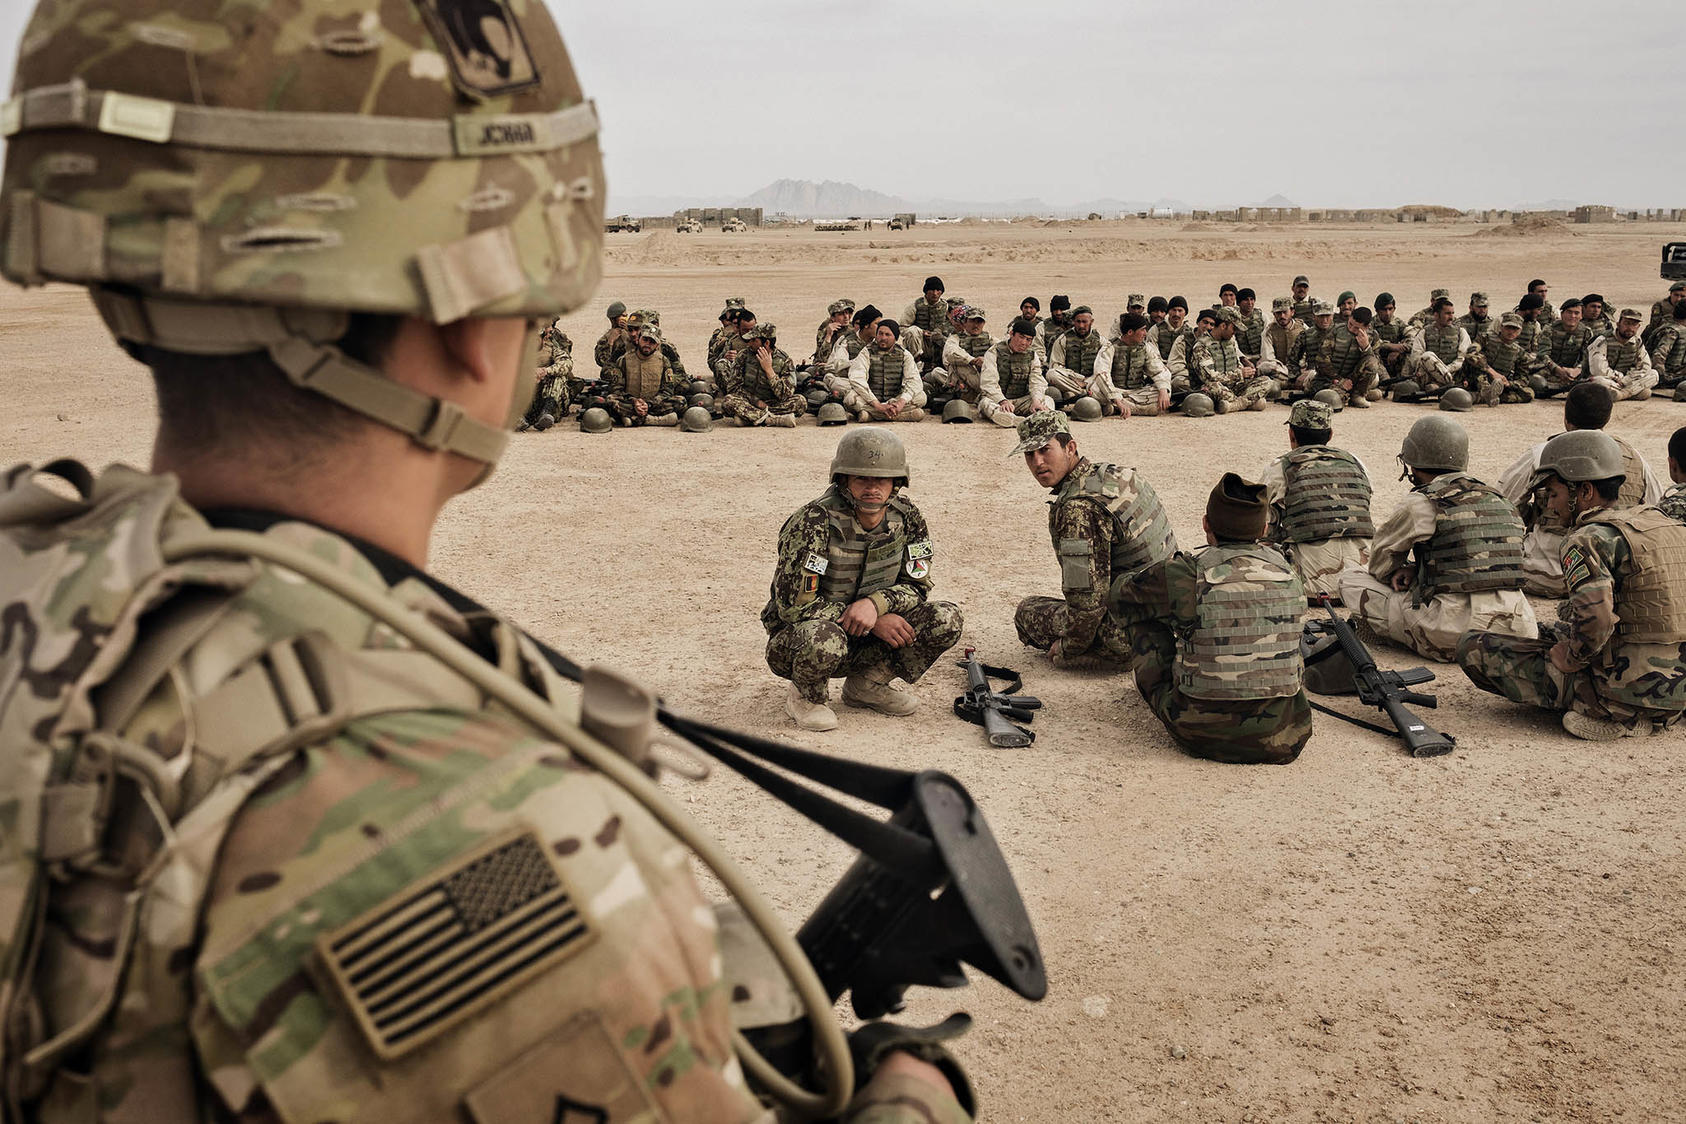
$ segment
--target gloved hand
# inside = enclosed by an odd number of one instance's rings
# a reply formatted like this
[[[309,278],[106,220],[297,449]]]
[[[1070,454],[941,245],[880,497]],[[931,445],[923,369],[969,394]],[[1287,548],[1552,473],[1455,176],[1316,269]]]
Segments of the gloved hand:
[[[972,1021],[968,1013],[958,1012],[930,1027],[910,1027],[882,1021],[870,1022],[850,1033],[848,1038],[854,1063],[857,1090],[868,1082],[884,1058],[896,1051],[905,1052],[940,1069],[951,1086],[956,1099],[969,1116],[975,1116],[975,1095],[964,1069],[942,1044],[958,1038],[969,1030]]]

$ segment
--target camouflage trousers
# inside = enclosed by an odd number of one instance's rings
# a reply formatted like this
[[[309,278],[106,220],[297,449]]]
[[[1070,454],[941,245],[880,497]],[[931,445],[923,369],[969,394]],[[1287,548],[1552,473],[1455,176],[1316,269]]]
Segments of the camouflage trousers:
[[[544,413],[549,413],[553,420],[559,420],[567,414],[570,402],[568,380],[563,375],[546,375],[540,377],[535,387],[533,396],[524,416],[524,421],[530,426]]]
[[[942,366],[942,351],[946,336],[938,333],[928,332],[912,324],[902,329],[900,342],[915,358],[922,371],[929,371]]]
[[[1553,373],[1542,364],[1532,377],[1539,380],[1538,384],[1531,383],[1531,388],[1538,398],[1549,398],[1566,392],[1579,382],[1584,381],[1584,376],[1575,378],[1564,378]]]
[[[1649,726],[1660,730],[1680,723],[1683,710],[1646,708],[1615,700],[1600,690],[1599,676],[1590,668],[1572,672],[1559,671],[1548,656],[1557,639],[1548,632],[1537,639],[1521,639],[1506,634],[1472,630],[1462,637],[1456,650],[1457,661],[1474,685],[1513,701],[1561,713],[1570,710],[1595,718],[1616,721],[1631,729]]]
[[[1462,384],[1461,371],[1452,371],[1438,355],[1432,352],[1425,352],[1413,362],[1408,361],[1406,367],[1407,377],[1416,381],[1424,394],[1437,394],[1445,389]]]
[[[1086,385],[1086,393],[1096,398],[1108,414],[1118,414],[1115,402],[1120,397],[1129,405],[1132,416],[1153,417],[1159,413],[1159,389],[1151,384],[1134,389],[1117,388],[1109,375],[1096,375]]]
[[[1134,628],[1135,677],[1139,693],[1179,747],[1191,755],[1227,763],[1252,764],[1286,764],[1295,761],[1312,733],[1312,711],[1304,689],[1291,696],[1254,700],[1212,700],[1189,697],[1176,688],[1173,672],[1177,644],[1169,628],[1159,621],[1150,621]]]
[[[733,418],[743,425],[752,426],[767,425],[772,414],[787,414],[799,417],[804,414],[807,405],[805,399],[796,395],[771,401],[765,406],[758,405],[755,401],[741,394],[729,394],[717,400],[722,417]]]
[[[1309,393],[1313,395],[1325,389],[1334,389],[1349,403],[1354,397],[1364,397],[1368,391],[1378,385],[1384,374],[1380,360],[1372,354],[1363,359],[1357,371],[1349,378],[1336,378],[1319,373],[1314,374],[1307,386]]]
[[[959,640],[964,622],[958,606],[945,602],[925,602],[901,614],[916,634],[913,642],[897,650],[874,636],[850,637],[838,623],[826,620],[802,621],[771,634],[764,654],[770,670],[780,678],[792,681],[807,701],[821,703],[829,701],[829,680],[882,669],[890,672],[912,685],[936,660]]]
[[[1520,590],[1468,593],[1439,593],[1414,606],[1412,591],[1395,591],[1372,576],[1367,569],[1353,569],[1338,575],[1343,604],[1380,636],[1436,661],[1453,662],[1462,634],[1471,629],[1483,629],[1531,640],[1538,635],[1538,625],[1531,606]]]
[[[1596,376],[1588,380],[1608,388],[1618,401],[1648,398],[1653,388],[1657,386],[1659,379],[1657,371],[1648,368],[1641,370],[1635,370],[1626,374],[1614,373],[1606,377]]]
[[[1063,597],[1031,596],[1020,601],[1015,613],[1015,627],[1022,644],[1045,652],[1066,634],[1069,619],[1067,605]],[[1061,656],[1067,658],[1089,655],[1127,667],[1133,657],[1132,628],[1109,613],[1103,617],[1089,648],[1082,652],[1063,651]]]
[[[924,391],[927,397],[959,398],[976,403],[980,390],[980,374],[978,369],[966,366],[952,368],[936,368],[925,375],[923,381]]]
[[[1251,409],[1261,409],[1271,391],[1272,381],[1268,376],[1256,375],[1250,378],[1239,380],[1233,385],[1222,382],[1206,382],[1198,389],[1212,398],[1215,407],[1219,407],[1222,412],[1235,412]]]
[[[1368,567],[1371,541],[1367,538],[1346,537],[1319,541],[1286,543],[1281,546],[1301,577],[1308,599],[1321,593],[1337,599],[1340,595],[1339,574],[1350,569],[1364,569]]]
[[[617,422],[635,426],[647,424],[648,418],[671,414],[683,414],[688,405],[686,397],[675,395],[646,399],[647,414],[639,417],[632,394],[617,393],[604,396],[604,407]]]

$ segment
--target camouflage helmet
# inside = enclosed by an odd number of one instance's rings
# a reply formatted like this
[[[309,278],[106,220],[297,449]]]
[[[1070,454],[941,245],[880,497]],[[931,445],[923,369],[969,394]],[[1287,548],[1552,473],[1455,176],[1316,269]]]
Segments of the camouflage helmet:
[[[976,421],[977,411],[972,405],[963,399],[957,398],[950,401],[943,407],[941,417],[942,423],[972,423]]]
[[[1439,399],[1439,410],[1453,412],[1467,412],[1473,409],[1474,399],[1470,392],[1462,387],[1452,387],[1444,390]]]
[[[1601,430],[1572,430],[1554,436],[1544,445],[1533,481],[1534,488],[1553,475],[1570,484],[1626,477],[1626,469],[1622,450],[1614,439]]]
[[[841,403],[829,401],[819,407],[816,414],[817,425],[824,426],[842,425],[848,421],[847,411]]]
[[[899,486],[907,486],[909,479],[905,449],[900,437],[889,428],[878,426],[862,426],[845,435],[839,442],[830,466],[829,475],[835,483],[840,476],[860,476],[894,479]]]
[[[1213,400],[1205,394],[1196,392],[1188,394],[1183,400],[1181,408],[1186,417],[1201,418],[1212,416],[1215,410]]]
[[[1461,424],[1453,420],[1430,415],[1417,420],[1408,432],[1402,443],[1399,459],[1405,467],[1445,472],[1465,470],[1468,463],[1468,433]]]
[[[1072,404],[1069,413],[1073,421],[1091,422],[1100,420],[1104,415],[1104,410],[1099,401],[1092,396],[1086,395],[1076,399]]]
[[[1345,399],[1340,392],[1330,387],[1313,393],[1311,400],[1315,402],[1325,404],[1338,413],[1346,404]]]
[[[593,434],[607,432],[613,427],[613,420],[608,412],[601,407],[591,407],[583,412],[580,416],[580,428],[584,432]]]
[[[702,406],[694,405],[685,411],[681,418],[679,428],[684,432],[706,432],[710,430],[712,423],[712,417],[708,410]]]
[[[3,126],[9,137],[0,201],[0,273],[23,285],[60,281],[88,286],[107,325],[123,343],[212,356],[264,351],[295,382],[408,435],[425,446],[495,463],[526,400],[519,387],[510,423],[501,429],[469,417],[457,406],[400,386],[335,348],[354,312],[414,316],[439,325],[467,317],[553,318],[584,303],[599,283],[603,182],[595,109],[585,100],[561,37],[543,5],[524,0],[493,4],[476,23],[448,19],[448,4],[383,5],[371,0],[297,0],[289,5],[223,5],[212,0],[59,0],[39,5],[26,33]]]

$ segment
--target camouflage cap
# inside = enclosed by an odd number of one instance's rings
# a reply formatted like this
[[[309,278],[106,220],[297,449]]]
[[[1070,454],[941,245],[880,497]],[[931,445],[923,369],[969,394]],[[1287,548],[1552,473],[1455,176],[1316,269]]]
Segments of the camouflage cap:
[[[1668,291],[1669,293],[1686,292],[1686,280],[1672,282]]]
[[[1643,319],[1642,315],[1637,309],[1631,308],[1623,308],[1620,312],[1618,320],[1623,321],[1631,320],[1638,321]]]
[[[1512,311],[1503,313],[1498,319],[1498,323],[1500,327],[1515,327],[1520,329],[1523,325],[1523,319],[1520,314]]]
[[[1292,297],[1278,297],[1272,299],[1272,307],[1273,311],[1291,311],[1294,303]]]
[[[852,314],[855,310],[855,303],[851,300],[846,298],[842,298],[832,302],[828,307],[828,315],[836,315],[842,313]]]
[[[1482,291],[1476,291],[1471,294],[1470,301],[1471,305],[1477,307],[1487,307],[1489,304],[1489,298],[1487,293]]]
[[[1078,305],[1070,310],[1070,316],[1074,319],[1079,315],[1087,314],[1093,316],[1093,311],[1091,307],[1087,305]]]
[[[658,310],[647,308],[635,310],[644,323],[655,325],[659,327],[661,321],[661,317]]]
[[[765,339],[769,341],[775,341],[777,336],[777,329],[775,324],[769,321],[759,322],[748,332],[743,335],[745,339]]]
[[[730,297],[726,299],[724,308],[717,319],[726,319],[746,307],[746,298],[740,297]]]
[[[1336,311],[1335,306],[1326,301],[1318,301],[1314,303],[1313,310],[1314,316],[1319,316],[1328,315],[1333,316]]]
[[[1446,299],[1450,299],[1450,290],[1446,288],[1434,288],[1431,292],[1430,300]]]
[[[652,324],[646,324],[638,330],[637,335],[639,339],[649,340],[658,343],[662,342],[663,337],[659,327]]]
[[[1059,435],[1071,433],[1067,415],[1058,410],[1044,410],[1034,412],[1020,422],[1017,428],[1018,442],[1007,456],[1017,455],[1038,450],[1045,447]]]
[[[1292,285],[1309,285],[1309,278],[1305,275],[1298,275],[1292,280]]]
[[[951,312],[957,308],[963,307],[966,303],[964,298],[956,296],[946,297],[947,306]]]
[[[630,330],[635,330],[643,326],[647,321],[647,310],[637,309],[625,313],[626,319],[626,327]]]
[[[1145,307],[1147,299],[1146,295],[1141,293],[1130,293],[1126,299],[1126,308],[1131,309],[1141,307]]]
[[[1225,306],[1215,310],[1217,322],[1239,327],[1243,322],[1243,318],[1237,309]]]
[[[1298,428],[1316,430],[1329,430],[1332,426],[1333,409],[1329,404],[1308,398],[1296,402],[1291,409],[1289,417],[1285,424]]]
[[[987,317],[984,310],[978,306],[969,305],[964,308],[962,315],[962,321],[987,321]]]

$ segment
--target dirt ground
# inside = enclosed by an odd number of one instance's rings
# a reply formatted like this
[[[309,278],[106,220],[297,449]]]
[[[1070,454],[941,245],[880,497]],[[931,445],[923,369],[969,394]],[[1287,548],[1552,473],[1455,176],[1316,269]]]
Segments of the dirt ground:
[[[1572,741],[1553,720],[1475,691],[1455,668],[1438,664],[1440,708],[1427,717],[1460,740],[1453,756],[1415,761],[1388,740],[1324,718],[1297,765],[1249,768],[1194,761],[1175,750],[1125,678],[1059,673],[1017,644],[1011,622],[1017,598],[1058,590],[1042,494],[994,426],[906,426],[914,495],[934,530],[936,594],[963,606],[968,643],[989,661],[1015,665],[1045,703],[1032,749],[996,751],[948,709],[964,678],[945,661],[917,687],[924,706],[908,720],[843,709],[838,732],[796,738],[762,659],[761,609],[780,521],[821,489],[838,431],[796,430],[581,434],[571,425],[519,437],[493,480],[449,509],[436,537],[434,571],[578,658],[632,669],[683,710],[885,766],[944,769],[962,780],[987,811],[1037,924],[1051,987],[1046,1001],[1031,1006],[986,980],[963,992],[919,993],[909,1014],[922,1020],[969,1008],[978,1026],[960,1046],[989,1120],[1389,1121],[1676,1120],[1686,1099],[1686,980],[1683,975],[1686,735],[1604,746]],[[1444,284],[1461,306],[1480,287],[1502,312],[1535,275],[1551,281],[1553,301],[1592,290],[1646,311],[1659,294],[1658,245],[1683,231],[1658,225],[1566,228],[1513,237],[1476,227],[1206,227],[1131,223],[953,226],[823,235],[805,231],[611,236],[600,298],[566,325],[587,360],[610,299],[657,307],[686,359],[698,363],[724,296],[741,295],[802,359],[827,302],[844,294],[897,314],[931,271],[988,312],[998,335],[1023,294],[1063,293],[1115,316],[1130,290],[1212,302],[1222,281],[1255,287],[1265,305],[1303,271],[1319,297],[1390,290],[1407,316]],[[0,292],[0,363],[9,406],[0,415],[0,451],[6,464],[72,454],[93,463],[147,461],[152,407],[144,374],[117,351],[76,289]],[[1223,469],[1253,473],[1286,445],[1283,408],[1258,414],[1097,422],[1076,434],[1087,454],[1140,467],[1162,495],[1183,545],[1197,545],[1203,497]],[[795,925],[849,862],[848,851],[740,782],[670,786],[751,870]],[[1379,519],[1406,493],[1391,471],[1401,435],[1422,408],[1388,404],[1336,418],[1336,439],[1372,466]],[[1559,425],[1560,402],[1470,412],[1474,472],[1487,478]],[[1613,427],[1664,471],[1664,445],[1686,407],[1656,400],[1619,405]],[[1383,666],[1416,666],[1408,652],[1380,650]]]

